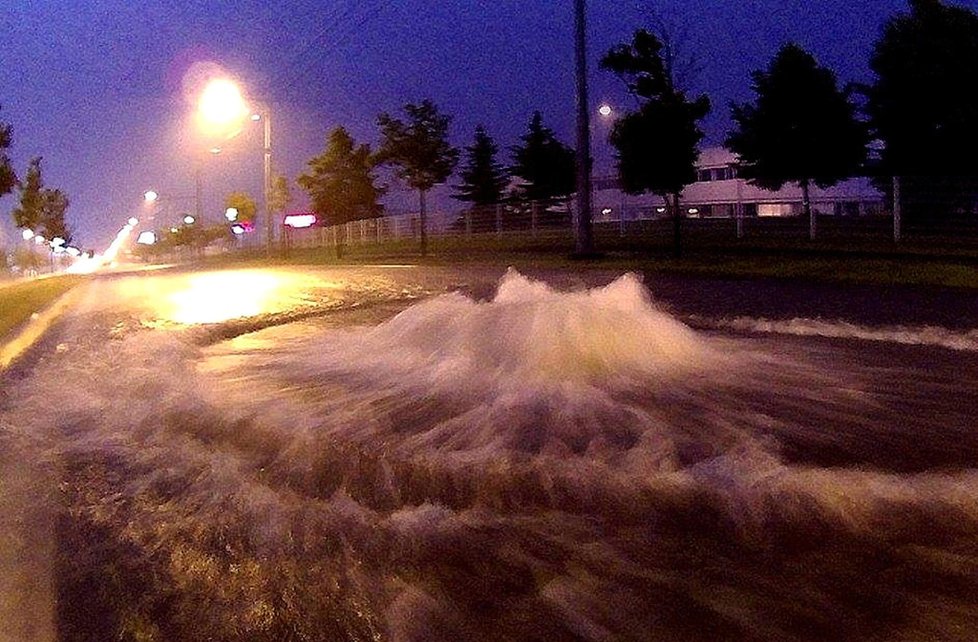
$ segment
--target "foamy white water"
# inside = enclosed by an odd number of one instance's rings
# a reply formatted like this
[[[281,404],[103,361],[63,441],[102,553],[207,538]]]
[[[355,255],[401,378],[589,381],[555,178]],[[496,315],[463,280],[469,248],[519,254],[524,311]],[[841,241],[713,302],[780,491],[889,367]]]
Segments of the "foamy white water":
[[[757,319],[746,317],[739,317],[731,319],[714,319],[694,318],[699,323],[708,326],[745,332],[779,334],[840,339],[850,339],[924,346],[932,346],[961,351],[978,351],[978,329],[962,331],[935,326],[910,327],[906,326],[888,327],[872,327],[848,322],[817,319],[796,318],[788,320]]]
[[[208,320],[205,331],[173,318],[167,306],[144,309],[123,333],[104,305],[78,317],[79,328],[105,323],[106,334],[67,344],[12,393],[15,402],[2,417],[6,441],[48,459],[65,501],[66,601],[86,599],[89,618],[67,628],[66,640],[125,635],[147,639],[447,640],[470,639],[690,640],[963,639],[978,631],[978,448],[973,409],[978,398],[978,368],[957,353],[891,343],[831,344],[696,332],[659,308],[637,278],[628,275],[604,287],[564,293],[510,271],[488,301],[451,293],[362,313],[344,304],[353,293],[382,302],[418,294],[396,282],[292,283],[266,317]],[[58,406],[33,393],[44,386],[58,386]],[[177,295],[192,284],[167,281],[163,290]],[[311,317],[304,306],[337,312]],[[103,587],[96,600],[85,581]],[[38,426],[51,431],[38,443]]]

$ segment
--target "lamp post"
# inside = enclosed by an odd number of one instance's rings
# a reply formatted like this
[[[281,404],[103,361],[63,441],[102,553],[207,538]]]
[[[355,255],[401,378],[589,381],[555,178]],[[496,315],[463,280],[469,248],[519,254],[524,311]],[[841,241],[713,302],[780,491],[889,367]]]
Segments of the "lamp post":
[[[272,175],[271,116],[271,111],[268,105],[260,105],[258,112],[252,116],[252,120],[260,120],[263,124],[263,184],[264,220],[266,247],[270,251],[274,242],[274,231],[273,218],[271,210]]]
[[[575,253],[582,256],[594,253],[593,232],[591,217],[591,163],[590,140],[590,119],[588,99],[586,39],[586,0],[575,0],[575,38],[577,93],[577,142],[576,155],[577,173],[576,182],[578,213],[575,228]]]
[[[229,139],[238,133],[242,121],[248,116],[249,111],[240,89],[236,83],[226,78],[219,78],[211,81],[203,91],[198,107],[198,123],[205,132],[220,134]],[[263,126],[263,191],[266,247],[270,250],[274,241],[274,226],[270,208],[272,188],[272,124],[271,109],[267,103],[258,103],[249,118],[254,122],[261,121]],[[219,147],[215,147],[211,152],[219,153]]]

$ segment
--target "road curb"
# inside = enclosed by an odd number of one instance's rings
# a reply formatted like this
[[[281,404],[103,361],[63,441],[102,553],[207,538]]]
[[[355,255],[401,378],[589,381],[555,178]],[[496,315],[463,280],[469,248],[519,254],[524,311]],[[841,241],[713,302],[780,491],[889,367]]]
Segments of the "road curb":
[[[37,343],[58,318],[71,306],[79,295],[80,287],[76,286],[62,295],[43,310],[35,314],[25,324],[15,331],[10,339],[0,342],[0,371],[5,370],[30,348]]]

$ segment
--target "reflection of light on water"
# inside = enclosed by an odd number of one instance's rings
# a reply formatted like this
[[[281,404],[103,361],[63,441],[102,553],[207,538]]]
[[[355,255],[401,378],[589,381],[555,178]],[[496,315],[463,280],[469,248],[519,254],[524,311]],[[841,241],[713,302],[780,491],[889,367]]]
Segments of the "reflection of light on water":
[[[166,295],[166,316],[173,321],[186,324],[217,323],[232,319],[284,311],[302,300],[297,289],[311,286],[311,280],[295,275],[262,271],[234,271],[194,275],[186,282],[186,286]]]

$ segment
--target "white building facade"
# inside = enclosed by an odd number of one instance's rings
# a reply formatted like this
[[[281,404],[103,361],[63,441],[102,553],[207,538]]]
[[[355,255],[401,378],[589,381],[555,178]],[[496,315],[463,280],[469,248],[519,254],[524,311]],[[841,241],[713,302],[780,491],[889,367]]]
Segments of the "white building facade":
[[[798,216],[802,215],[802,189],[796,184],[787,184],[781,190],[773,191],[754,186],[737,176],[736,155],[723,148],[709,148],[701,151],[697,166],[697,181],[687,187],[681,195],[681,204],[687,218],[775,217]],[[839,216],[865,216],[882,214],[884,209],[884,197],[866,177],[854,177],[824,190],[812,184],[809,191],[813,209],[819,214]],[[651,194],[636,196],[626,194],[619,189],[616,177],[595,177],[594,182],[594,205],[596,209],[595,221],[609,221],[651,219],[666,216],[665,204],[662,198]]]

